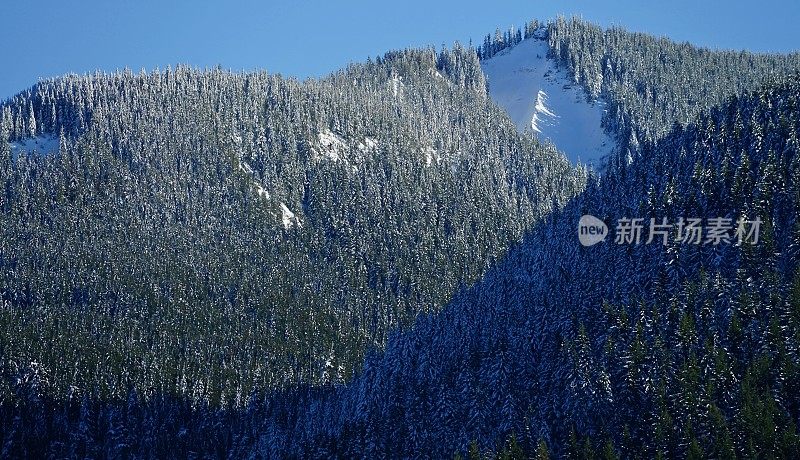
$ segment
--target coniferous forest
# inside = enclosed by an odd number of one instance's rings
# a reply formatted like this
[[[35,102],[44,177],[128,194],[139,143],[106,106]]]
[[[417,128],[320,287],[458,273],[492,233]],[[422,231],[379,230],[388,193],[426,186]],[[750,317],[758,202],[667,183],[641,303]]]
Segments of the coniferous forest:
[[[797,458],[800,447],[800,54],[763,54],[712,50],[572,19],[560,18],[487,35],[480,46],[397,50],[320,78],[301,81],[265,72],[242,73],[180,66],[152,72],[74,75],[43,81],[0,104],[0,458]],[[546,40],[550,59],[592,98],[606,101],[603,128],[617,144],[598,170],[572,163],[553,145],[517,128],[490,96],[481,64],[527,40]],[[684,217],[757,218],[762,222],[758,244],[617,244],[611,239],[590,248],[578,244],[577,222],[586,213],[600,217],[611,226],[628,217],[677,221]],[[22,149],[32,138],[53,145],[52,153]]]

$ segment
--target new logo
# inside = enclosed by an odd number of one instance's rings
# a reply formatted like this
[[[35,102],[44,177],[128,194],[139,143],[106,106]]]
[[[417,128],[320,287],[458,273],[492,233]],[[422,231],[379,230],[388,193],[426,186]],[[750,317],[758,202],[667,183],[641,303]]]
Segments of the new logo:
[[[608,227],[603,221],[591,215],[585,215],[580,218],[578,225],[578,230],[579,240],[582,245],[588,247],[604,241],[608,233]]]

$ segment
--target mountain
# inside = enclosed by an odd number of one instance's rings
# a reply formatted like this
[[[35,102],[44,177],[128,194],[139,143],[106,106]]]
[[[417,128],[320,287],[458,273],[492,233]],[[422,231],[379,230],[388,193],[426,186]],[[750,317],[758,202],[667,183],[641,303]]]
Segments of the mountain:
[[[72,76],[42,82],[2,104],[0,157],[0,417],[3,457],[374,457],[524,456],[607,457],[795,456],[799,453],[798,340],[800,226],[797,147],[800,56],[714,51],[562,18],[488,36],[478,49],[396,51],[320,79],[301,82],[275,75],[180,68],[150,73]],[[613,239],[585,248],[576,236],[580,217],[590,213],[612,227],[626,219],[758,219],[763,225],[759,244],[618,244]],[[579,157],[598,166],[596,171],[572,164]]]
[[[460,48],[439,53],[432,50],[394,52],[366,64],[353,65],[327,78],[303,83],[265,73],[245,74],[177,68],[152,73],[73,76],[42,82],[2,105],[3,131],[12,143],[0,142],[0,210],[0,283],[3,305],[4,376],[0,392],[10,398],[14,380],[34,370],[44,376],[46,393],[57,398],[91,396],[123,398],[133,389],[140,394],[166,393],[218,405],[241,407],[252,392],[298,384],[346,381],[360,367],[367,349],[382,346],[390,332],[408,325],[419,312],[438,310],[460,285],[473,283],[535,222],[582,189],[586,173],[572,167],[557,151],[518,134],[505,114],[489,100],[475,52]],[[41,144],[58,147],[40,153]],[[47,330],[48,341],[35,339]]]

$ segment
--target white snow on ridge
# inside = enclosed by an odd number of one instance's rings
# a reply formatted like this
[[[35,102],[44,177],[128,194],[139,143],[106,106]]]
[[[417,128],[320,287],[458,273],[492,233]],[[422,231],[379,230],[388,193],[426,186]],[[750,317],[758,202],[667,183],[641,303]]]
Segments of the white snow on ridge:
[[[19,141],[11,142],[12,157],[16,162],[16,158],[21,154],[36,155],[45,155],[59,152],[60,146],[60,140],[58,136],[46,135],[40,135],[40,136],[29,138]]]
[[[546,40],[532,38],[524,40],[514,47],[498,54],[482,63],[482,68],[488,80],[490,95],[495,102],[506,110],[520,132],[530,130],[543,141],[549,140],[574,163],[578,161],[599,166],[600,160],[613,149],[614,142],[603,130],[601,123],[606,104],[600,100],[588,102],[585,91],[564,72],[557,69],[555,63],[547,57],[548,45]]]

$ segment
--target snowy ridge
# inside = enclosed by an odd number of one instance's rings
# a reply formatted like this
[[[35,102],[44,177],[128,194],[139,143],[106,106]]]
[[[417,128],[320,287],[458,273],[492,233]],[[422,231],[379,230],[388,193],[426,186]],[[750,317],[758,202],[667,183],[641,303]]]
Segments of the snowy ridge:
[[[524,40],[514,47],[499,53],[481,64],[489,84],[489,94],[496,103],[505,109],[520,131],[531,131],[543,141],[550,141],[574,163],[580,162],[597,165],[613,148],[614,142],[604,131],[601,125],[605,104],[600,100],[588,101],[584,90],[572,81],[566,73],[558,70],[554,62],[546,57],[549,49],[546,39],[531,38]]]

